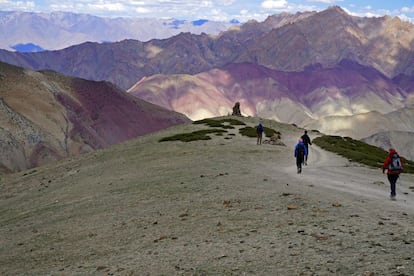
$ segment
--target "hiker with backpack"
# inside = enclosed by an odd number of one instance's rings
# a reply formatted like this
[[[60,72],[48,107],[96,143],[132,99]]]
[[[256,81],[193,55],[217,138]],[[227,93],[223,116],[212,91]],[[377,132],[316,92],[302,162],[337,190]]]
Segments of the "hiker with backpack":
[[[309,147],[307,146],[312,145],[311,140],[307,133],[307,130],[305,130],[303,135],[301,137],[306,148],[306,151],[307,153],[304,158],[304,165],[307,165],[308,155],[309,151]]]
[[[297,172],[298,174],[302,172],[302,165],[304,161],[304,159],[307,154],[307,150],[304,143],[302,138],[301,137],[295,147],[294,152],[294,157],[296,158]]]
[[[258,123],[260,124],[256,127],[257,139],[257,145],[258,145],[262,144],[262,140],[264,129],[264,128],[261,122]]]
[[[396,150],[390,147],[389,152],[389,153],[385,160],[383,165],[382,168],[384,174],[386,169],[387,171],[387,177],[389,181],[391,190],[391,192],[390,196],[391,200],[396,200],[396,183],[398,179],[400,174],[403,170],[403,164],[402,160]]]

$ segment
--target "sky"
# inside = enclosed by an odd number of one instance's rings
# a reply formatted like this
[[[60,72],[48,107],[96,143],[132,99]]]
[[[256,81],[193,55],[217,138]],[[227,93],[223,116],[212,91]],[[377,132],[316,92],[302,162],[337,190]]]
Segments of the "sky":
[[[233,19],[243,22],[252,19],[259,21],[263,21],[270,15],[286,12],[291,13],[310,11],[321,11],[330,6],[339,6],[352,15],[361,16],[377,17],[386,15],[399,17],[403,20],[414,22],[414,0],[27,0],[0,0],[0,11],[50,12],[61,11],[89,14],[104,17],[172,18],[186,20],[206,19],[216,21],[229,21]]]

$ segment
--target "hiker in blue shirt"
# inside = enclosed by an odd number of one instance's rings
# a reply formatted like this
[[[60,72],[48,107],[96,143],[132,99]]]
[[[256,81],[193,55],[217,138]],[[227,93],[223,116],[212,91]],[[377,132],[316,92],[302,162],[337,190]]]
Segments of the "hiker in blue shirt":
[[[264,128],[261,122],[260,122],[258,126],[256,127],[257,139],[257,145],[263,144],[262,143],[262,138],[264,130]]]
[[[301,173],[302,171],[302,165],[304,161],[305,156],[307,156],[307,150],[304,143],[302,138],[301,137],[295,147],[294,152],[294,157],[296,158],[297,172],[297,173]]]

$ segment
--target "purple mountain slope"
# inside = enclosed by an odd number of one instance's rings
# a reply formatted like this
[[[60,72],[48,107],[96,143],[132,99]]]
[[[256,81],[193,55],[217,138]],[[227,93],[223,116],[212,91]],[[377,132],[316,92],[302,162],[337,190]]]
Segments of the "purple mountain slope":
[[[316,65],[301,72],[283,72],[252,64],[231,64],[219,69],[215,69],[192,76],[186,75],[158,75],[143,79],[129,90],[132,95],[161,106],[184,114],[193,119],[201,119],[204,114],[210,114],[216,116],[228,114],[235,102],[241,102],[246,115],[268,117],[291,123],[302,123],[309,119],[315,119],[326,116],[339,115],[349,115],[381,109],[384,113],[393,111],[403,106],[407,93],[378,71],[370,67],[363,66],[349,60],[343,60],[333,67],[324,69],[321,65]],[[286,121],[286,117],[298,118],[297,110],[301,110],[300,121]],[[279,105],[286,105],[287,100],[292,107],[291,111],[287,110]],[[199,112],[200,104],[194,105],[199,102],[203,102],[202,107],[204,113]]]
[[[0,172],[13,172],[33,167],[122,142],[132,138],[172,126],[189,122],[187,117],[143,101],[129,95],[109,82],[97,82],[74,78],[69,78],[53,72],[36,72],[0,63],[0,136],[2,142],[0,146]]]

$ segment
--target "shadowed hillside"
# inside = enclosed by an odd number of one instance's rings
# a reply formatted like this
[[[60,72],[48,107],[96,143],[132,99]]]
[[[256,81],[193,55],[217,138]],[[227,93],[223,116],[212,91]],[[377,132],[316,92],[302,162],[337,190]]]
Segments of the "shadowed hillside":
[[[0,63],[0,127],[1,145],[0,172],[7,172],[18,171],[111,145],[152,132],[189,121],[185,116],[162,108],[138,99],[129,95],[124,91],[107,82],[97,82],[74,78],[69,78],[53,72],[36,72]]]

